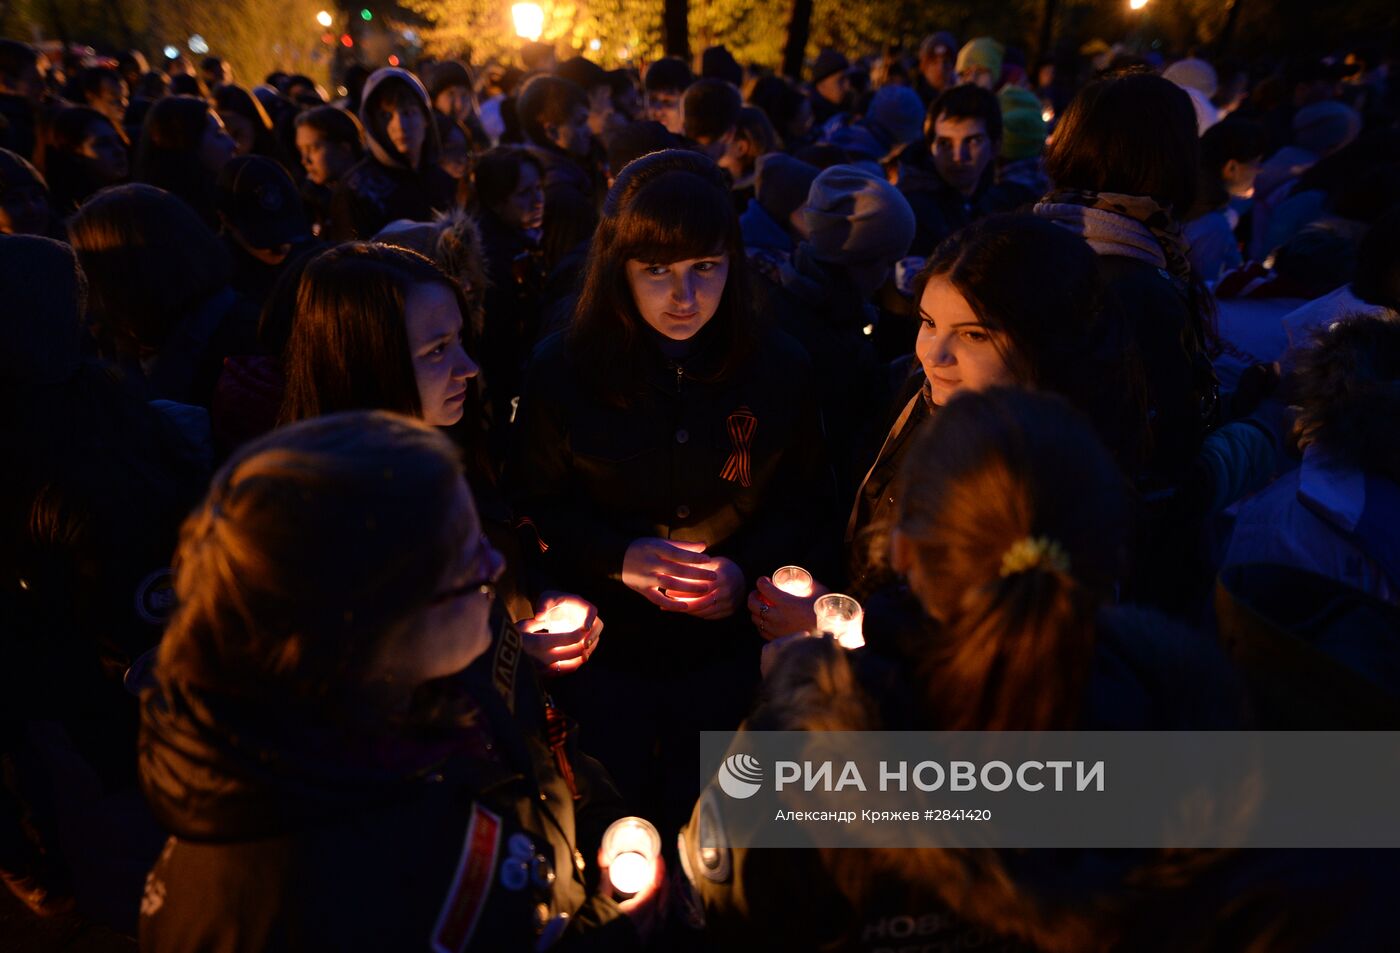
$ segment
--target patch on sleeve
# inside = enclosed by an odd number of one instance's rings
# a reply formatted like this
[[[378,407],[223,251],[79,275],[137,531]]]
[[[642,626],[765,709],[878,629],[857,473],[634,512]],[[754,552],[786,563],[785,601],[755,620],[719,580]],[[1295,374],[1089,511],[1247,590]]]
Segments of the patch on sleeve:
[[[523,646],[521,637],[516,627],[507,621],[503,621],[501,635],[493,658],[493,682],[497,691],[505,700],[508,708],[514,713],[516,674]]]
[[[470,942],[490,892],[497,855],[499,851],[502,825],[500,817],[474,803],[461,855],[452,884],[432,935],[431,947],[434,953],[462,953]]]

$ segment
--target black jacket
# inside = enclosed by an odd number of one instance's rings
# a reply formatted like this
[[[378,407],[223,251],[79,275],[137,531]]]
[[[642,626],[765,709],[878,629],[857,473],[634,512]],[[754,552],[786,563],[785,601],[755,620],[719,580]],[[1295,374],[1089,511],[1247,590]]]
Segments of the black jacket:
[[[560,938],[558,949],[632,949],[638,936],[611,899],[593,892],[584,873],[603,827],[622,813],[600,768],[572,752],[580,800],[576,803],[539,734],[525,726],[543,724],[542,698],[513,629],[499,631],[494,650],[465,672],[433,687],[455,717],[432,730],[337,726],[304,715],[285,717],[164,680],[144,697],[141,767],[143,784],[157,816],[174,835],[148,878],[141,910],[141,948],[148,951],[397,950],[440,948],[490,951],[523,950]]]
[[[748,583],[788,563],[824,564],[821,543],[835,538],[835,502],[810,364],[798,345],[778,330],[763,330],[755,355],[726,381],[707,380],[717,367],[706,328],[683,364],[668,360],[648,339],[639,367],[614,369],[633,384],[633,399],[626,410],[608,405],[588,386],[563,334],[548,337],[536,351],[528,372],[505,482],[514,496],[518,516],[531,522],[539,534],[538,553],[544,574],[561,590],[579,592],[596,604],[609,629],[597,656],[612,665],[648,669],[747,646],[758,652],[758,638],[742,612],[727,620],[709,622],[659,610],[620,582],[624,555],[633,539],[655,537],[707,542],[707,552],[737,562]]]
[[[864,296],[843,267],[818,261],[804,242],[793,255],[792,268],[781,271],[782,285],[764,281],[764,306],[781,329],[803,345],[812,360],[817,384],[817,393],[830,443],[830,451],[843,504],[850,496],[864,471],[859,469],[859,451],[868,441],[869,432],[879,426],[877,418],[890,399],[885,372],[864,329],[881,321],[880,311]]]
[[[1039,196],[1024,186],[1011,182],[995,183],[995,162],[989,162],[973,195],[969,197],[947,183],[938,173],[927,145],[916,143],[903,152],[899,165],[899,189],[908,201],[915,215],[916,229],[909,256],[929,257],[941,241],[970,222],[993,213],[1010,211],[1033,202]]]
[[[384,227],[395,220],[431,221],[435,212],[451,208],[455,193],[455,182],[435,164],[427,164],[418,172],[381,164],[373,155],[368,155],[347,172],[337,185],[331,197],[329,230],[331,241],[370,240]]]

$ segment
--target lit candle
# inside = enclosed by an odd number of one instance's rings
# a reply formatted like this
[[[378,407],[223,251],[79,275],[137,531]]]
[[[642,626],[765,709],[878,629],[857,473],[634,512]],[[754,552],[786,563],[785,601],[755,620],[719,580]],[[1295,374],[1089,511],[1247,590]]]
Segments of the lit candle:
[[[813,592],[813,577],[806,569],[796,566],[784,566],[773,573],[772,578],[773,583],[780,591],[802,598],[810,597]]]
[[[647,886],[651,880],[654,864],[643,854],[633,851],[626,851],[615,857],[609,869],[609,878],[614,888],[621,893],[634,895]]]
[[[818,632],[831,635],[843,648],[852,649],[865,645],[862,631],[863,611],[859,603],[852,597],[837,593],[829,593],[818,598],[813,606]]]
[[[583,628],[587,618],[587,609],[581,605],[570,602],[553,605],[534,621],[540,626],[526,630],[535,634],[544,634],[576,632]]]
[[[608,869],[609,880],[616,894],[627,896],[635,895],[650,883],[654,873],[661,846],[659,833],[651,823],[640,817],[624,817],[614,822],[606,831],[600,847],[602,865]]]

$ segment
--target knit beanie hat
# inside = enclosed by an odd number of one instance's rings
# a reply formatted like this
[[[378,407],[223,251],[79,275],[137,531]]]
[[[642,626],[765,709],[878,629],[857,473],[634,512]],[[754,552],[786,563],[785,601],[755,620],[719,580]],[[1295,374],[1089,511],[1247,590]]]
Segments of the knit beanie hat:
[[[782,226],[787,227],[791,215],[805,203],[813,181],[817,178],[820,170],[816,167],[786,154],[775,152],[757,158],[755,188],[758,202],[770,216]]]
[[[1304,107],[1296,113],[1292,123],[1295,144],[1320,156],[1325,156],[1337,151],[1352,142],[1360,132],[1361,118],[1354,109],[1336,101],[1324,101]]]
[[[1172,64],[1162,74],[1165,78],[1183,88],[1194,89],[1201,93],[1208,99],[1214,96],[1218,88],[1218,81],[1216,72],[1209,62],[1194,58],[1187,58]]]
[[[1012,161],[1033,157],[1043,152],[1047,135],[1047,126],[1042,116],[1042,105],[1038,97],[1029,90],[1016,86],[1005,86],[997,96],[1001,110],[1003,131],[1000,158]]]
[[[837,51],[828,48],[821,50],[813,65],[811,82],[814,86],[831,75],[848,70],[850,65],[846,57]]]
[[[474,89],[473,76],[467,66],[455,60],[447,60],[436,64],[426,74],[426,85],[430,101],[435,101],[442,91],[458,86],[464,86],[469,89]]]
[[[887,150],[922,138],[925,107],[917,93],[909,87],[900,85],[888,85],[880,88],[875,94],[866,112],[865,121],[874,133],[885,141]]]
[[[980,37],[969,41],[959,52],[955,64],[956,71],[961,72],[967,69],[986,68],[996,80],[1001,77],[1005,48],[1001,43],[991,37]]]
[[[808,245],[818,261],[844,266],[864,293],[871,293],[884,281],[895,262],[906,255],[915,233],[915,218],[907,200],[892,184],[874,173],[848,165],[836,165],[822,171],[813,182],[802,212]]]

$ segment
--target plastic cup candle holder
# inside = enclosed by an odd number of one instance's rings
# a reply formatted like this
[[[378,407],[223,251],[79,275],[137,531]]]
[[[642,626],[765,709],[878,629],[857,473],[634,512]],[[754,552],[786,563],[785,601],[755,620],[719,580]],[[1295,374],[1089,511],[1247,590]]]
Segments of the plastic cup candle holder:
[[[801,567],[795,566],[784,566],[773,573],[771,578],[775,587],[784,592],[797,597],[806,598],[813,594],[813,577],[808,571]]]
[[[645,889],[651,881],[661,846],[659,833],[651,823],[641,817],[624,817],[614,822],[605,832],[600,849],[602,864],[608,871],[609,880],[615,893],[625,899]]]
[[[862,625],[863,621],[863,610],[858,601],[846,594],[830,593],[819,597],[814,604],[817,632],[833,636],[841,646],[848,649],[858,648],[864,645]]]

